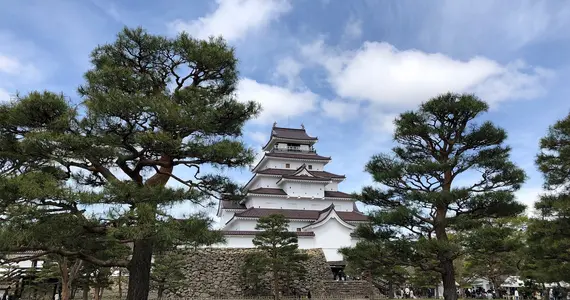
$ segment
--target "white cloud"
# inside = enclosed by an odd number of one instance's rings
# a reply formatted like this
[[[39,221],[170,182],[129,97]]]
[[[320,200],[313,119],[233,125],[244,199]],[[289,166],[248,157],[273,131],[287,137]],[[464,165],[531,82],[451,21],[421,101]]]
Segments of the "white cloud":
[[[17,58],[12,56],[4,55],[0,52],[0,73],[3,73],[9,76],[20,77],[27,80],[38,80],[40,77],[40,72],[33,64],[29,63],[23,63]]]
[[[261,145],[263,145],[267,142],[268,138],[268,133],[264,133],[259,131],[254,131],[256,132],[249,132],[248,135],[252,140]]]
[[[12,95],[16,94],[16,89],[21,87],[39,82],[43,77],[40,71],[33,63],[29,62],[24,63],[19,57],[4,52],[3,49],[0,49],[0,103],[10,101]],[[0,44],[4,39],[0,32]],[[11,52],[17,52],[12,50]]]
[[[18,72],[20,68],[20,64],[19,63],[16,59],[0,54],[0,72],[8,73],[9,74],[13,74]]]
[[[491,46],[504,51],[510,49],[517,49],[536,42],[567,37],[567,29],[570,24],[570,4],[565,1],[537,1],[533,0],[505,1],[498,0],[484,1],[471,0],[463,1],[447,0],[437,6],[435,13],[427,16],[422,34],[423,39],[429,44],[436,43],[448,49],[460,48],[469,51],[483,50]]]
[[[206,16],[188,22],[178,19],[170,23],[170,27],[174,30],[178,32],[186,31],[194,37],[202,39],[212,36],[222,35],[226,40],[233,41],[241,39],[251,31],[258,30],[264,27],[291,9],[291,5],[288,0],[216,0],[218,7],[214,12]]]
[[[510,99],[535,97],[545,92],[542,85],[551,73],[545,69],[528,67],[519,62],[507,65],[502,65],[495,61],[482,57],[474,57],[467,61],[457,60],[440,53],[427,53],[417,50],[399,50],[387,43],[366,42],[358,50],[341,52],[328,49],[321,40],[302,47],[302,53],[312,61],[324,67],[328,72],[328,81],[339,97],[361,101],[366,101],[389,108],[410,108],[438,94],[448,92],[478,92],[484,101],[497,102]]]
[[[290,117],[298,116],[314,110],[319,98],[317,95],[309,91],[294,91],[279,86],[264,84],[248,78],[244,78],[239,82],[238,87],[237,96],[240,101],[255,101],[261,104],[263,109],[260,115],[254,122],[267,124]]]
[[[334,118],[342,122],[355,118],[359,114],[360,108],[358,104],[353,102],[349,102],[337,100],[331,101],[325,101],[321,102],[321,107],[323,111],[324,115],[329,117]]]
[[[354,18],[350,18],[346,25],[345,26],[344,31],[342,37],[347,40],[356,39],[360,38],[362,35],[362,21],[358,19]]]
[[[1,88],[0,89],[0,103],[4,103],[10,101],[11,98],[9,93],[5,90]]]
[[[398,114],[392,113],[386,113],[382,112],[378,109],[370,109],[367,117],[368,122],[370,123],[368,127],[376,131],[381,133],[385,133],[384,137],[387,139],[391,139],[393,134],[395,130],[395,126],[394,121],[398,116]]]
[[[537,187],[524,187],[515,193],[516,200],[527,206],[526,215],[532,216],[536,213],[534,208],[534,204],[539,200],[540,194],[544,192],[543,188]]]
[[[301,72],[303,68],[302,64],[293,58],[289,56],[280,59],[277,64],[276,69],[273,75],[278,78],[284,78],[287,82],[288,88],[301,87],[302,83],[299,77]]]

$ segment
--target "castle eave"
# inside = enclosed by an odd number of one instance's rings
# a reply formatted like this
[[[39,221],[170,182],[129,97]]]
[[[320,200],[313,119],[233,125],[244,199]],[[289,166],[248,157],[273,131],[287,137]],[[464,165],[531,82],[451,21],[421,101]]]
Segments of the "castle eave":
[[[259,233],[261,232],[259,231],[222,231],[222,234],[226,236],[254,236]],[[315,236],[314,232],[308,231],[301,231],[299,232],[291,232],[301,237],[313,237]]]

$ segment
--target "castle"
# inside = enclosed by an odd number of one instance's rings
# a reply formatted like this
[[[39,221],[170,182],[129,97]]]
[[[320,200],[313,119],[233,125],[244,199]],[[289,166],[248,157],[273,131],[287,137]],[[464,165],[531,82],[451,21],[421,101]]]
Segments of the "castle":
[[[264,156],[252,170],[253,175],[244,188],[245,198],[239,201],[221,200],[217,212],[223,225],[223,230],[227,243],[218,247],[239,248],[254,248],[252,241],[256,233],[255,229],[258,218],[274,214],[283,214],[289,221],[289,230],[297,233],[300,249],[322,249],[329,263],[343,261],[342,255],[338,253],[339,248],[354,246],[358,240],[352,234],[359,223],[367,222],[368,217],[359,211],[351,195],[338,190],[338,186],[346,177],[323,170],[332,158],[319,155],[314,147],[318,139],[307,134],[305,128],[286,128],[278,127],[274,123],[269,140],[263,148]]]

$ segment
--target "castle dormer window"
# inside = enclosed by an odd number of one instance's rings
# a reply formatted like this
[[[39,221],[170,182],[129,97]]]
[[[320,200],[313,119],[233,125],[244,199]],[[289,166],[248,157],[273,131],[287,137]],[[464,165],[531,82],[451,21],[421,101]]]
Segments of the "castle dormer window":
[[[290,164],[288,163],[286,163],[285,166],[286,168],[290,168]]]
[[[311,170],[312,170],[312,165],[308,165],[308,169]]]

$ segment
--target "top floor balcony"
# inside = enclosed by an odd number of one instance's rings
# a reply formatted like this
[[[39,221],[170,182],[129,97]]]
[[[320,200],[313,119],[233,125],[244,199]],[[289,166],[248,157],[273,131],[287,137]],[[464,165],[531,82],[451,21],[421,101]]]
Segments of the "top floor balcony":
[[[313,147],[305,145],[301,146],[294,146],[286,145],[288,146],[281,145],[277,145],[273,147],[271,151],[274,152],[284,152],[305,153],[316,153],[316,151]]]

